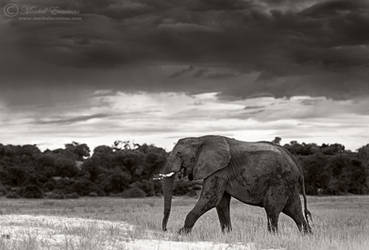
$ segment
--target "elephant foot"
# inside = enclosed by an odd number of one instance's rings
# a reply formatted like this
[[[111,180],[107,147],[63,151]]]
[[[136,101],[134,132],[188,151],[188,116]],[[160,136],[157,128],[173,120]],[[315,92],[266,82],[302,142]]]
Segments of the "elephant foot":
[[[305,235],[312,235],[313,233],[311,228],[309,227],[305,228],[302,230],[303,231],[301,232]]]
[[[224,227],[226,228],[222,228],[222,233],[224,234],[229,233],[233,230],[232,229],[231,227]]]
[[[191,228],[186,228],[185,227],[181,228],[178,232],[178,234],[185,235],[190,233],[191,232]]]

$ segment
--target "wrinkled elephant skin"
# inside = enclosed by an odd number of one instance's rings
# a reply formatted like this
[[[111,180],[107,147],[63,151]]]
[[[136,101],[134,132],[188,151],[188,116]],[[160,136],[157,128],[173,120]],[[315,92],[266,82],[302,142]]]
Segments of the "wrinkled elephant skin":
[[[186,138],[179,140],[170,155],[165,169],[164,174],[176,173],[182,170],[194,179],[203,179],[203,188],[199,199],[195,206],[186,217],[184,226],[179,233],[189,233],[199,217],[212,208],[216,208],[222,232],[232,230],[230,215],[230,199],[233,197],[247,204],[263,207],[267,215],[267,227],[270,232],[277,232],[279,214],[283,212],[294,220],[299,230],[305,233],[311,233],[308,219],[311,215],[307,208],[303,172],[292,155],[282,147],[268,142],[245,142],[221,136],[205,136]],[[174,174],[171,174],[164,182],[165,215],[163,221],[163,228],[165,231],[170,211]],[[299,194],[301,190],[304,200],[304,216]]]

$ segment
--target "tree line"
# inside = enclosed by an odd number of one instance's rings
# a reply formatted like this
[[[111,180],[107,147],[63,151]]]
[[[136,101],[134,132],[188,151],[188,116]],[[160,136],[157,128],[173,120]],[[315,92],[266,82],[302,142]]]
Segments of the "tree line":
[[[285,144],[283,147],[290,151],[299,161],[303,169],[304,173],[306,189],[307,193],[311,195],[327,194],[328,195],[353,194],[369,194],[369,144],[360,148],[357,153],[349,150],[345,150],[344,146],[340,144],[326,144],[318,145],[314,143],[300,143],[293,141],[288,144]]]
[[[92,153],[87,145],[73,142],[60,149],[42,151],[35,145],[6,145],[0,144],[0,194],[9,198],[77,198],[81,196],[102,196],[137,197],[156,196],[161,195],[161,183],[152,179],[165,164],[168,153],[162,148],[146,144],[133,144],[127,141],[117,141],[111,146],[97,146]],[[313,143],[307,144],[294,141],[282,146],[297,158],[303,168],[307,194],[314,195],[368,194],[369,190],[369,144],[361,148],[356,152],[348,151],[342,144],[326,144],[318,145]],[[202,186],[197,182],[192,182],[185,178],[176,180],[174,195],[184,195],[195,196]]]

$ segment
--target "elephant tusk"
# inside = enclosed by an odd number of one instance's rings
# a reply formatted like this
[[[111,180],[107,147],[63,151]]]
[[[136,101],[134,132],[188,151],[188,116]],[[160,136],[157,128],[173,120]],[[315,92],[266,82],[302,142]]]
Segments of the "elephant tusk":
[[[167,174],[159,174],[159,176],[163,178],[167,178],[172,176],[176,173],[175,172],[171,172]]]
[[[175,173],[176,172],[171,172],[167,174],[159,174],[158,177],[154,177],[153,180],[162,180],[166,178],[172,177]]]

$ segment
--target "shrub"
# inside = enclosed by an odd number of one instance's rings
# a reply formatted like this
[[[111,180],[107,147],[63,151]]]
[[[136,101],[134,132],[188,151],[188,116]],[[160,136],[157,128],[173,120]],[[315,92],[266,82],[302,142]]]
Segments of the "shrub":
[[[122,193],[109,193],[108,196],[111,197],[122,197]]]
[[[174,187],[173,194],[176,195],[185,195],[189,192],[192,191],[192,183],[193,182],[182,179],[180,179],[175,182]]]
[[[44,185],[43,183],[43,190],[47,191],[51,191],[55,189],[56,188],[56,184],[54,180],[52,179],[48,180]]]
[[[43,198],[43,193],[41,189],[38,186],[34,185],[31,185],[27,186],[21,190],[21,196],[25,198],[34,198],[36,199]]]
[[[155,185],[153,181],[146,180],[143,180],[135,182],[130,185],[131,188],[136,187],[142,190],[148,196],[154,196],[155,194]]]
[[[68,199],[77,199],[81,197],[77,194],[79,193],[74,192],[74,193],[65,194],[65,198]]]
[[[60,192],[48,192],[50,193],[46,193],[46,198],[51,199],[65,199],[65,197],[64,193]]]
[[[87,195],[89,196],[92,197],[96,197],[99,195],[95,192],[91,192]]]
[[[13,199],[17,199],[21,197],[18,195],[19,194],[13,191],[10,191],[6,196],[6,198]]]
[[[85,196],[88,195],[93,192],[97,194],[99,196],[104,196],[105,194],[105,192],[96,184],[87,179],[83,178],[82,178],[73,183],[73,184],[71,188],[72,191],[77,193],[81,196]]]
[[[146,197],[146,193],[141,189],[137,187],[133,187],[131,188],[130,188],[124,191],[123,192],[121,196],[124,198],[139,198]]]
[[[0,196],[4,196],[8,193],[7,192],[6,188],[2,185],[0,183]]]

